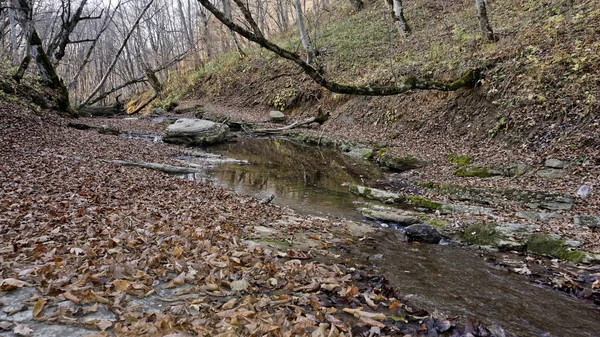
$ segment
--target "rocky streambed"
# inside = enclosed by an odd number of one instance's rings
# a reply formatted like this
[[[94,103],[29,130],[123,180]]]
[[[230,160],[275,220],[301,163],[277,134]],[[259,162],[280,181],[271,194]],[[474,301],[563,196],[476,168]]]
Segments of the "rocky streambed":
[[[180,174],[183,178],[205,182],[228,188],[240,194],[252,195],[265,203],[273,202],[307,216],[337,219],[345,224],[368,223],[375,231],[360,232],[347,248],[337,244],[340,259],[358,260],[389,275],[391,283],[405,293],[414,294],[414,299],[421,305],[483,320],[489,326],[497,324],[506,330],[506,335],[530,336],[599,335],[597,293],[598,282],[597,255],[583,250],[579,242],[543,232],[540,224],[559,219],[575,226],[594,227],[594,214],[564,215],[576,201],[564,194],[521,190],[495,190],[429,183],[420,180],[413,170],[423,165],[420,161],[409,158],[396,158],[382,151],[376,154],[381,164],[404,173],[392,173],[368,160],[374,156],[356,144],[319,147],[306,145],[314,140],[295,135],[294,139],[275,137],[261,138],[238,135],[236,141],[211,145],[203,141],[196,143],[204,145],[202,149],[180,150],[175,160],[183,167],[193,168],[190,172]],[[301,247],[309,251],[322,245],[318,237],[301,232],[290,236],[286,228],[295,228],[303,221],[293,219],[274,230],[270,227],[256,228],[258,236],[253,242],[280,249]],[[569,324],[556,325],[556,321],[567,310]],[[158,141],[156,137],[146,135],[137,137],[130,132],[127,137]],[[514,213],[510,205],[521,205],[525,209]],[[541,288],[529,284],[528,280],[545,286]],[[512,212],[511,221],[506,221],[507,212]],[[458,245],[468,245],[470,250],[460,249]],[[555,288],[570,294],[558,293]]]

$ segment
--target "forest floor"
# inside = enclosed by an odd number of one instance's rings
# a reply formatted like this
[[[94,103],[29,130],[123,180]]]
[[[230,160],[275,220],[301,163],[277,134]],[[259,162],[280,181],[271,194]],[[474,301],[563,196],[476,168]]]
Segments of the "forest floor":
[[[332,253],[332,247],[353,244],[372,231],[364,225],[299,216],[277,206],[262,205],[255,199],[155,171],[122,166],[106,161],[116,159],[174,164],[173,158],[182,148],[65,127],[69,121],[50,114],[33,114],[14,104],[4,104],[0,110],[1,171],[0,180],[0,332],[9,336],[101,336],[114,335],[179,336],[196,335],[207,336],[270,335],[285,336],[416,335],[427,331],[443,336],[484,333],[484,328],[470,321],[459,322],[433,316],[412,307],[369,267],[356,266]],[[266,233],[297,242],[284,250],[256,244]],[[156,124],[140,121],[119,122],[124,131],[128,126],[138,132],[158,132]]]

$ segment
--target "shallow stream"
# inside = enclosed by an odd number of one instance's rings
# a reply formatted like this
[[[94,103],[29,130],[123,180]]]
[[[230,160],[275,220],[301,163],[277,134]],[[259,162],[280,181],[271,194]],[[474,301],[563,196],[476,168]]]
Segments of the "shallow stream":
[[[498,324],[505,330],[507,336],[600,336],[600,309],[592,304],[578,300],[548,288],[529,283],[524,277],[494,267],[486,262],[473,251],[451,246],[435,245],[414,245],[401,243],[393,231],[389,230],[379,235],[373,241],[348,248],[348,254],[381,270],[401,294],[414,294],[413,300],[423,309],[439,309],[450,315],[459,315],[483,322],[487,325]],[[377,180],[385,180],[388,173],[365,161],[351,158],[334,149],[311,146],[284,139],[240,138],[238,142],[206,148],[207,151],[249,161],[250,165],[244,166],[230,164],[217,166],[208,170],[208,174],[215,184],[231,189],[239,193],[266,198],[273,193],[274,203],[292,208],[299,213],[343,217],[354,220],[362,220],[357,204],[365,201],[349,192],[344,183],[372,184]]]

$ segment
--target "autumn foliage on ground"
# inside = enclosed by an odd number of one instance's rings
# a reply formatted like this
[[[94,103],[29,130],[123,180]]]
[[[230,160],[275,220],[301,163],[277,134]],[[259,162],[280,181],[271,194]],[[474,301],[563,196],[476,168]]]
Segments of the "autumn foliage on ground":
[[[365,269],[355,269],[349,262],[337,263],[331,258],[318,262],[313,257],[335,244],[352,244],[352,238],[330,234],[336,227],[327,221],[300,221],[294,225],[277,223],[285,216],[279,207],[260,205],[255,199],[155,171],[121,166],[105,161],[112,159],[169,163],[179,149],[161,143],[155,144],[65,127],[68,121],[44,112],[34,113],[22,105],[4,102],[0,110],[0,155],[3,159],[0,166],[0,297],[27,287],[36,289],[22,306],[0,302],[8,316],[28,310],[36,322],[71,325],[91,329],[89,335],[105,336],[109,333],[125,336],[186,336],[190,334],[204,336],[306,336],[415,335],[429,331],[444,336],[486,330],[469,322],[465,328],[455,327],[456,322],[433,318],[425,312],[412,308],[380,277]],[[321,248],[314,251],[278,250],[244,242],[255,238],[255,226],[268,226],[290,236],[297,231],[311,230],[320,233],[311,240],[321,240]],[[147,121],[115,121],[123,131],[132,128],[151,131],[158,126]],[[27,336],[38,327],[2,321],[0,328]],[[88,318],[99,312],[110,312],[109,318]]]

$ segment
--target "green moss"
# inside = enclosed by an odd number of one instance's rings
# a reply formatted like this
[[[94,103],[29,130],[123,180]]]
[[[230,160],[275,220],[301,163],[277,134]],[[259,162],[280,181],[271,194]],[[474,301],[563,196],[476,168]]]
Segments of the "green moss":
[[[435,219],[431,219],[426,222],[429,225],[434,227],[438,229],[441,229],[449,225],[448,224],[446,221]]]
[[[527,250],[532,253],[541,255],[545,255],[559,258],[565,260],[576,262],[581,262],[586,255],[586,253],[578,250],[572,250],[564,244],[564,241],[552,237],[544,234],[535,234],[530,236],[527,242]]]
[[[381,159],[384,155],[385,154],[389,152],[388,148],[381,148],[377,150],[376,155],[376,160],[381,160]]]
[[[448,155],[448,161],[456,165],[460,168],[470,165],[472,163],[472,159],[469,157],[465,155],[461,155],[453,154],[453,153]]]
[[[369,152],[368,152],[363,155],[363,159],[367,160],[371,160],[373,157],[373,152],[371,151]]]
[[[387,137],[391,140],[398,138],[399,134],[397,133],[392,133]]]
[[[487,167],[471,166],[469,167],[460,167],[456,170],[454,171],[454,175],[458,177],[472,177],[487,178],[491,176],[492,176]]]
[[[432,210],[441,210],[442,208],[442,204],[436,202],[423,197],[417,196],[408,196],[406,197],[409,202],[416,207],[421,207],[426,208]]]
[[[438,187],[438,184],[432,182],[422,181],[422,182],[415,183],[421,186],[422,187],[430,189],[433,189]]]
[[[369,198],[372,196],[372,192],[370,188],[364,187],[365,188],[357,186],[359,185],[352,184],[349,188],[350,192],[355,194],[357,195],[361,195],[366,197]]]
[[[496,225],[492,223],[477,223],[479,224],[474,224],[465,229],[462,235],[462,240],[468,244],[483,245],[491,245],[495,244],[498,240],[502,239],[502,235],[496,230]]]

